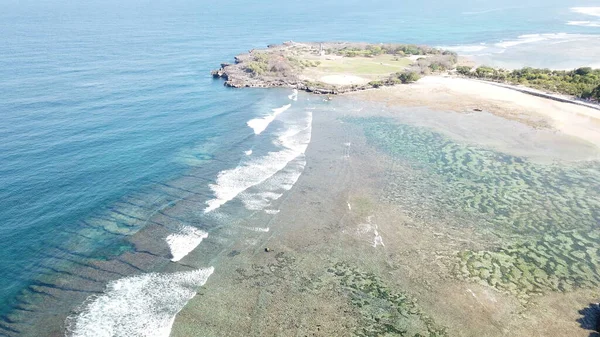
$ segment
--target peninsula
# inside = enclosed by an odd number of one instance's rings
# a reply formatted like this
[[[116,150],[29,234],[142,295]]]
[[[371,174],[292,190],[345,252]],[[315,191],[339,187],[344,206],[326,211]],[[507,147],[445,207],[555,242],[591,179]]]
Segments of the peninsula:
[[[307,43],[287,42],[281,45],[269,45],[267,49],[251,50],[247,53],[236,56],[234,64],[223,63],[220,69],[212,71],[213,76],[225,79],[225,85],[232,87],[288,87],[320,94],[336,94],[416,81],[423,75],[447,71],[455,68],[458,58],[456,53],[425,46],[394,44],[347,43],[342,42],[328,43]]]
[[[420,45],[400,44],[382,44],[338,42],[317,43],[313,42],[303,43],[289,41],[279,45],[270,45],[265,49],[253,49],[247,53],[236,56],[234,64],[222,63],[221,68],[212,72],[214,77],[223,78],[227,87],[288,87],[320,94],[337,94],[399,84],[412,83],[427,75],[447,75],[472,78],[535,89],[514,88],[522,92],[565,101],[574,98],[579,101],[584,100],[594,104],[600,101],[600,70],[586,67],[570,70],[535,69],[530,67],[512,70],[501,69],[482,65],[476,67],[471,61],[459,57],[455,52]],[[551,94],[562,94],[570,97],[559,97]]]

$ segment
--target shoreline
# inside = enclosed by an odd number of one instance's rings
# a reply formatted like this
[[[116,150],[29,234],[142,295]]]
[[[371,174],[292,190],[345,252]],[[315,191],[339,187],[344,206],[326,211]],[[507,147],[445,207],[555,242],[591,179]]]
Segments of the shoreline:
[[[557,93],[544,92],[537,89],[525,86],[506,83],[476,79],[472,79],[470,80],[486,83],[492,84],[497,86],[514,90],[531,95],[553,100],[560,102],[574,104],[598,110],[600,110],[600,103],[586,102],[580,99],[570,96]],[[453,77],[462,78],[468,79],[470,78],[459,76],[455,76]]]
[[[446,200],[451,200],[446,180],[439,181],[421,167],[429,162],[423,155],[435,149],[452,162],[440,165],[481,172],[478,165],[491,170],[494,161],[486,161],[491,152],[510,153],[519,139],[526,137],[530,152],[541,151],[540,146],[552,144],[542,155],[552,159],[565,159],[560,168],[580,165],[565,158],[574,147],[579,149],[583,144],[546,129],[539,129],[486,112],[466,114],[445,109],[403,108],[389,100],[356,96],[396,92],[394,97],[404,95],[402,91],[426,84],[418,82],[407,86],[399,86],[344,95],[327,103],[328,107],[314,112],[313,135],[306,153],[306,170],[277,206],[280,212],[272,217],[257,213],[244,221],[247,226],[266,225],[271,229],[252,242],[241,239],[230,246],[231,253],[222,252],[221,267],[177,316],[172,332],[173,337],[215,335],[226,329],[233,335],[315,335],[319,336],[372,335],[395,331],[395,324],[404,324],[424,335],[437,331],[439,336],[472,335],[502,336],[509,328],[513,336],[552,335],[587,336],[588,332],[578,326],[579,311],[596,292],[587,288],[533,295],[501,290],[480,280],[467,278],[453,269],[459,252],[492,252],[514,242],[511,230],[487,226],[490,219],[444,205]],[[541,170],[550,165],[531,161],[525,156],[520,160],[507,158],[509,172],[497,171],[507,188],[515,177],[525,185],[530,177],[544,183],[544,175],[528,175],[529,169]],[[380,141],[392,135],[410,137],[391,142],[401,147],[398,158],[374,145],[364,132],[374,124],[385,128],[397,121],[403,131],[384,134]],[[393,321],[381,313],[393,307],[407,315]],[[446,135],[467,130],[468,141]],[[473,201],[460,191],[470,186],[460,184],[456,196]],[[447,83],[429,85],[431,89],[453,87]],[[526,190],[512,190],[516,202]],[[474,184],[491,184],[494,180],[470,180]],[[504,152],[490,142],[491,138],[503,144]],[[507,275],[508,282],[531,282],[526,278],[516,280]],[[537,102],[545,99],[516,92]],[[316,98],[300,93],[299,101]],[[446,152],[446,144],[451,144],[452,152]],[[442,148],[429,148],[434,142]],[[538,239],[537,233],[527,240]]]
[[[437,110],[467,113],[489,112],[500,117],[519,122],[537,129],[546,129],[560,131],[572,137],[580,139],[600,148],[600,110],[572,100],[558,99],[552,95],[548,95],[510,85],[499,85],[493,82],[477,80],[455,76],[428,76],[412,84],[381,88],[360,92],[348,94],[349,96],[376,102],[383,102],[390,106],[419,107],[427,107]]]

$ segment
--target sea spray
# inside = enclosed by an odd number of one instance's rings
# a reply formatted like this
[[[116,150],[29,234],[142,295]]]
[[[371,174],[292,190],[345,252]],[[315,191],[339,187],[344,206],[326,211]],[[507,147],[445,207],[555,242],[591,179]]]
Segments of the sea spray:
[[[294,89],[292,94],[291,94],[287,97],[291,100],[296,101],[298,100],[298,90],[296,89]]]
[[[167,274],[151,273],[124,278],[110,282],[102,295],[89,297],[83,305],[83,310],[78,315],[67,318],[67,336],[74,337],[169,337],[175,317],[188,301],[196,295],[197,288],[204,285],[214,270],[213,266],[205,269]]]
[[[291,103],[278,108],[272,109],[272,113],[268,115],[261,118],[256,118],[249,121],[247,123],[248,126],[253,129],[255,134],[257,135],[261,134],[276,117],[291,107]]]
[[[274,143],[282,149],[278,151],[273,151],[261,157],[249,159],[233,169],[221,171],[218,175],[215,184],[210,184],[209,186],[216,197],[206,202],[207,206],[204,211],[206,213],[213,211],[234,198],[251,187],[262,183],[283,169],[293,160],[305,152],[310,141],[312,126],[312,113],[308,111],[306,117],[301,121],[300,125],[293,125],[286,130],[280,133]]]
[[[178,232],[169,235],[166,239],[168,245],[170,249],[172,257],[171,261],[179,261],[200,244],[202,240],[208,237],[209,234],[194,227],[188,226],[182,226]]]

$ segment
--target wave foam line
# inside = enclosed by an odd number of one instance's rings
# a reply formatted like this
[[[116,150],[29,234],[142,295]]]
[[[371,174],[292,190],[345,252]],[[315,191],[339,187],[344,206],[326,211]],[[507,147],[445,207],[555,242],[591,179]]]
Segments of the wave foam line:
[[[587,15],[600,17],[600,7],[573,7],[569,9],[571,10],[570,11],[575,13]]]
[[[213,266],[205,269],[167,274],[152,273],[129,277],[110,282],[102,295],[89,297],[83,305],[84,309],[79,315],[67,318],[67,336],[76,337],[169,337],[176,316],[190,299],[196,295],[197,288],[204,285],[214,270]]]
[[[268,126],[277,116],[291,107],[291,103],[278,108],[272,109],[272,113],[262,118],[253,119],[247,122],[247,125],[255,131],[253,132],[257,135],[261,134]]]
[[[166,238],[167,243],[170,249],[172,257],[171,261],[175,262],[180,260],[197,247],[204,239],[208,237],[209,234],[194,227],[188,226],[182,226],[179,232],[171,234]]]
[[[306,161],[304,153],[302,153],[288,163],[286,167],[257,187],[260,187],[260,191],[251,193],[247,191],[241,193],[240,198],[246,209],[254,211],[262,210],[271,205],[272,202],[283,196],[284,191],[289,191],[295,184],[300,177],[306,165]]]
[[[568,21],[567,24],[568,25],[578,26],[587,27],[600,27],[600,22],[584,21]]]
[[[280,134],[274,143],[283,149],[279,151],[270,152],[264,156],[252,159],[247,161],[233,169],[221,171],[218,175],[215,184],[208,185],[215,194],[215,198],[206,202],[207,206],[204,211],[206,213],[213,211],[234,198],[251,187],[262,183],[283,169],[293,160],[305,152],[310,141],[312,126],[312,113],[308,112],[304,125],[297,127],[292,127]]]
[[[559,33],[546,33],[544,34],[529,34],[521,35],[512,40],[506,40],[491,44],[464,45],[452,46],[444,46],[440,48],[456,51],[457,53],[465,55],[487,55],[501,53],[512,47],[528,44],[543,43],[554,43],[571,42],[593,37],[594,35]]]
[[[495,45],[503,48],[507,48],[523,44],[538,42],[549,40],[566,40],[570,38],[573,34],[561,33],[550,33],[546,34],[527,34],[518,36],[517,40],[503,41]]]

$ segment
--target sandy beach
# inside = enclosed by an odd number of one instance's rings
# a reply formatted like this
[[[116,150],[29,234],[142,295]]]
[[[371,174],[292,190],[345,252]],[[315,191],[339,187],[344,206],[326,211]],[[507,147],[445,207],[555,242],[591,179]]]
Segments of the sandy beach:
[[[535,128],[550,128],[589,142],[600,147],[600,111],[595,109],[538,97],[514,90],[509,87],[463,78],[435,76],[427,76],[415,83],[404,86],[385,87],[380,90],[372,90],[350,94],[356,97],[372,101],[386,102],[389,106],[424,106],[438,110],[462,112],[472,112],[476,109],[486,111],[501,117],[522,122]]]

